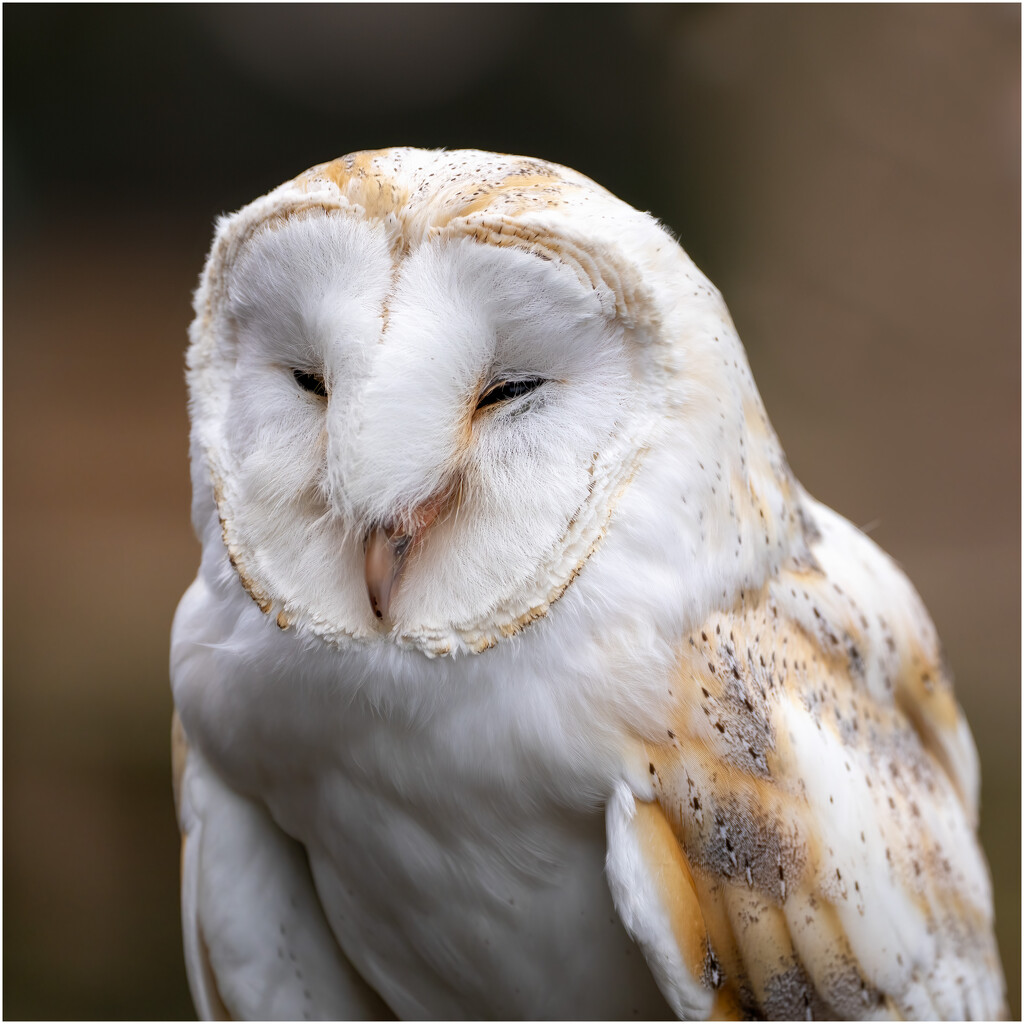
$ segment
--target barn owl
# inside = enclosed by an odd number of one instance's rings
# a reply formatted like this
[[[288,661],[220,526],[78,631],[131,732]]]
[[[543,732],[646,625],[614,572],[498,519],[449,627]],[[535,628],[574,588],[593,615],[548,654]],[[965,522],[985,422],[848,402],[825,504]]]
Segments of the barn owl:
[[[354,154],[309,170],[220,222],[196,295],[188,361],[194,525],[202,544],[201,570],[176,611],[171,658],[175,792],[181,831],[184,946],[192,995],[203,1018],[991,1017],[1004,1011],[989,876],[977,838],[978,758],[928,614],[905,576],[869,539],[806,493],[786,465],[722,298],[662,226],[575,171],[539,160],[485,153],[393,149]]]

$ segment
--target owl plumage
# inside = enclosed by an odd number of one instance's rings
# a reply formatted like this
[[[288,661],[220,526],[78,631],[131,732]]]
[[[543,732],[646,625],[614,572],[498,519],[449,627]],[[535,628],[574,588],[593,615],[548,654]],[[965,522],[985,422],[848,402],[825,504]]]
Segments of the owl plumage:
[[[179,606],[172,638],[176,799],[183,837],[182,899],[187,971],[203,1017],[991,1017],[1004,1011],[989,878],[977,840],[978,760],[927,612],[900,571],[872,542],[804,492],[788,468],[721,297],[659,224],[574,171],[542,161],[483,153],[396,149],[352,155],[310,170],[220,222],[196,298],[188,361],[194,525],[204,547],[199,575]]]

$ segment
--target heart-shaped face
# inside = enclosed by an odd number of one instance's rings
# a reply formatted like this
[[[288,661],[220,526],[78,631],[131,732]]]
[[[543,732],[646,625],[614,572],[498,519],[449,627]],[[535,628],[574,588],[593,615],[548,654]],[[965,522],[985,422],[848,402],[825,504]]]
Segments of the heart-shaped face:
[[[676,343],[679,285],[694,285],[681,328],[695,337],[716,327],[730,341],[733,332],[717,294],[660,226],[574,171],[537,161],[482,153],[392,150],[348,157],[308,172],[222,222],[197,297],[189,375],[199,475],[211,482],[225,542],[238,575],[253,598],[285,628],[300,624],[326,640],[408,644],[432,654],[484,650],[548,612],[599,545],[618,501],[629,486],[667,406],[686,401],[680,367],[698,380],[701,345],[684,354]],[[688,399],[697,411],[707,397],[694,394]]]

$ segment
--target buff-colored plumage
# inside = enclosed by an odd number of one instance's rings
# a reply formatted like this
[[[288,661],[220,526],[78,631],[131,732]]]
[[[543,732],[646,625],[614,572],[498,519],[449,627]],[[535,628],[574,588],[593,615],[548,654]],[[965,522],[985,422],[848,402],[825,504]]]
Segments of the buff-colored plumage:
[[[987,869],[975,836],[979,786],[976,753],[925,608],[896,566],[853,527],[805,494],[786,466],[722,299],[662,228],[576,172],[540,161],[482,153],[396,150],[356,154],[311,170],[221,222],[197,295],[189,367],[195,526],[203,544],[203,565],[177,612],[172,647],[176,794],[183,837],[183,918],[189,979],[201,1016],[268,1017],[993,1017],[1004,1010]]]

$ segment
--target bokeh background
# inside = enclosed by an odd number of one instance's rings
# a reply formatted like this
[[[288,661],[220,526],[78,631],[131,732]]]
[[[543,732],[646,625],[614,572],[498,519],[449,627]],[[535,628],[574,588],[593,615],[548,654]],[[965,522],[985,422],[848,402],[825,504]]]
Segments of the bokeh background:
[[[573,166],[665,221],[727,297],[790,463],[809,490],[863,527],[906,568],[938,622],[981,752],[984,776],[982,834],[994,875],[999,935],[1014,1016],[1020,1014],[1020,6],[180,6],[4,6],[4,273],[3,1016],[177,1018],[192,1014],[182,965],[177,905],[178,846],[169,783],[167,649],[171,614],[200,557],[189,526],[183,351],[193,289],[216,214],[233,209],[308,166],[353,150],[397,144],[485,148],[541,156]]]

